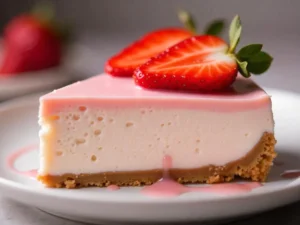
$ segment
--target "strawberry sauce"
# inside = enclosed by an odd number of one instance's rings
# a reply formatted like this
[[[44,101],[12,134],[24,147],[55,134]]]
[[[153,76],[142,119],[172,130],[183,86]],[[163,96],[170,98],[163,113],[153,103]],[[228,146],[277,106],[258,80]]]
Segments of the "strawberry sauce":
[[[120,189],[120,187],[116,185],[110,185],[106,187],[107,190],[112,191],[116,191]]]
[[[288,170],[284,171],[281,175],[281,177],[286,178],[296,178],[300,177],[300,170]]]
[[[9,169],[16,173],[26,176],[34,178],[37,176],[37,169],[35,169],[27,171],[22,171],[18,170],[15,166],[15,163],[19,157],[30,152],[35,151],[38,149],[38,145],[34,144],[22,148],[16,151],[10,155],[8,156],[7,161],[6,163]]]
[[[185,186],[173,180],[169,176],[169,169],[172,168],[172,160],[171,156],[167,155],[163,159],[163,178],[157,182],[152,185],[144,187],[141,192],[145,195],[153,197],[173,197],[178,196],[185,193],[192,192],[199,192],[214,193],[223,195],[227,195],[245,193],[249,192],[254,189],[262,186],[259,182],[231,183],[220,184],[208,185],[203,185],[200,187],[193,187]]]

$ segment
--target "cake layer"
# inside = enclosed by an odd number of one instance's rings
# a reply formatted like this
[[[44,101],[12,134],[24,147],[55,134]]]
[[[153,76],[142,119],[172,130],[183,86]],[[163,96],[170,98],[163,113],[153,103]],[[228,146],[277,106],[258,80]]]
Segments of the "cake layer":
[[[41,159],[40,174],[58,175],[68,173],[78,174],[83,173],[95,173],[111,171],[126,171],[149,170],[161,168],[162,157],[167,154],[172,156],[174,168],[182,169],[199,168],[210,164],[220,166],[232,161],[238,160],[248,153],[256,144],[265,132],[273,133],[273,120],[270,108],[265,106],[258,109],[229,113],[200,111],[195,109],[173,108],[141,107],[137,104],[133,107],[121,107],[117,106],[105,108],[96,105],[88,107],[81,102],[68,107],[61,108],[56,114],[41,118]]]
[[[214,183],[228,181],[232,180],[236,176],[251,179],[255,181],[263,181],[265,180],[276,154],[274,150],[274,146],[276,142],[273,134],[269,133],[265,133],[251,151],[249,151],[246,155],[239,159],[228,163],[222,166],[207,165],[199,168],[185,169],[177,169],[179,168],[170,169],[169,174],[171,177],[181,183],[194,183],[199,182]],[[93,186],[107,186],[111,184],[116,184],[120,186],[136,186],[154,183],[161,178],[163,173],[162,169],[155,169],[155,170],[116,172],[94,173],[86,173],[76,174],[72,173],[60,175],[49,175],[39,176],[39,179],[49,187],[65,187],[69,188]]]

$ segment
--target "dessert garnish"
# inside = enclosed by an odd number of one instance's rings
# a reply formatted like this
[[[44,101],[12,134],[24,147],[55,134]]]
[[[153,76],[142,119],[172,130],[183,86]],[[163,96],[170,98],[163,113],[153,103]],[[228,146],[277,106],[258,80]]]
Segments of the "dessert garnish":
[[[152,57],[163,51],[167,48],[193,35],[190,31],[182,28],[166,28],[162,29],[156,30],[147,34],[140,39],[128,46],[119,53],[111,58],[106,62],[105,68],[105,72],[111,75],[116,76],[128,77],[132,76],[135,69],[144,63]]]
[[[195,35],[196,30],[196,26],[194,21],[189,13],[185,11],[179,11],[179,19],[183,22],[187,29],[181,28],[165,28],[153,31],[147,34],[138,40],[128,46],[120,52],[115,55],[109,59],[106,63],[105,68],[105,72],[111,75],[116,76],[128,77],[132,76],[135,69],[150,59],[166,49],[172,46],[185,39]],[[212,23],[207,27],[205,32],[209,32],[211,34],[219,34],[224,26],[223,21],[218,20]]]
[[[262,50],[262,44],[251,44],[242,48],[237,52],[235,51],[240,39],[242,28],[241,22],[239,16],[235,16],[231,23],[229,31],[229,45],[221,38],[211,35],[194,36],[182,41],[160,53],[138,68],[134,73],[134,77],[136,84],[145,88],[156,89],[177,89],[206,92],[217,91],[221,91],[227,89],[236,79],[238,72],[245,77],[250,77],[252,73],[253,75],[261,74],[268,70],[273,60],[271,56]]]
[[[3,60],[0,66],[0,77],[5,75],[12,76],[24,72],[35,71],[60,65],[62,54],[62,44],[66,37],[67,37],[68,31],[64,25],[55,20],[54,10],[52,5],[43,3],[44,4],[37,5],[31,13],[26,13],[13,18],[6,26],[4,30],[3,42],[4,44]]]
[[[179,10],[178,15],[179,20],[184,24],[186,28],[196,35],[197,33],[197,25],[191,13],[184,10]],[[219,36],[223,30],[225,23],[223,19],[217,19],[213,21],[205,27],[203,34]]]

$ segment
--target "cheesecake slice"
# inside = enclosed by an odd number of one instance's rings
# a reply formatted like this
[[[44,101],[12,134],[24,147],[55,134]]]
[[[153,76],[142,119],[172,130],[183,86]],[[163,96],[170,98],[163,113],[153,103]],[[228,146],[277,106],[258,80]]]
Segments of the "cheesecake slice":
[[[147,90],[136,86],[132,78],[118,78],[103,74],[54,91],[40,98],[39,123],[41,127],[40,134],[40,164],[38,180],[48,187],[65,187],[69,188],[93,186],[107,186],[111,184],[122,186],[135,186],[152,184],[161,178],[163,173],[162,162],[165,155],[172,157],[173,165],[169,172],[171,177],[181,183],[208,183],[227,182],[239,177],[257,181],[265,181],[275,156],[274,124],[270,97],[258,86],[251,79],[237,78],[230,90],[217,94],[205,94],[189,92],[154,90]]]

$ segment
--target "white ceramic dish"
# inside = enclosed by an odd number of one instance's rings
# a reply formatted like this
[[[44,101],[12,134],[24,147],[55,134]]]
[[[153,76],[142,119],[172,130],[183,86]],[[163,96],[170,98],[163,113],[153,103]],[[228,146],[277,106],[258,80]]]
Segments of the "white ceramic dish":
[[[144,196],[140,193],[140,188],[122,188],[118,191],[113,192],[99,188],[91,188],[74,190],[58,189],[46,189],[35,180],[12,172],[6,165],[6,159],[8,155],[24,146],[38,143],[38,127],[37,122],[38,96],[25,97],[8,102],[0,106],[0,141],[1,145],[0,158],[0,193],[8,197],[50,213],[56,215],[74,220],[92,223],[125,222],[130,223],[139,222],[143,223],[150,222],[179,222],[196,221],[200,223],[206,221],[217,221],[244,216],[264,211],[296,201],[300,199],[300,178],[292,179],[284,179],[279,176],[284,171],[290,169],[300,169],[300,145],[299,141],[300,125],[300,95],[276,90],[267,90],[272,95],[276,125],[276,136],[278,140],[277,149],[279,153],[278,160],[285,164],[278,166],[274,166],[268,180],[263,187],[255,189],[250,193],[225,196],[203,193],[189,193],[173,198],[152,198]],[[24,171],[38,167],[38,155],[36,150],[25,155],[16,162],[16,166]]]
[[[0,76],[0,101],[23,95],[26,94],[43,91],[47,90],[51,90],[62,86],[67,84],[71,79],[70,71],[62,66],[61,67],[48,69],[43,70],[23,73],[22,75],[12,76],[8,76],[4,77]]]

